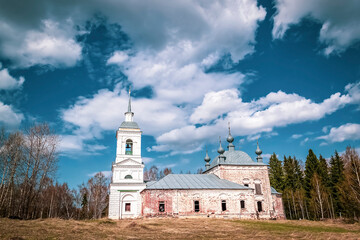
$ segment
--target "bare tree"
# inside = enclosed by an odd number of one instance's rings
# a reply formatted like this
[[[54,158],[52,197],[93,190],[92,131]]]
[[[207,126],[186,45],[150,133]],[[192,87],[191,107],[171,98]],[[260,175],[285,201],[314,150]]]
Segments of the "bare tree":
[[[312,186],[311,195],[313,200],[314,208],[319,210],[321,217],[321,219],[325,219],[324,214],[325,210],[326,202],[328,198],[328,194],[319,177],[316,173],[315,173],[312,179],[312,183],[311,181]]]

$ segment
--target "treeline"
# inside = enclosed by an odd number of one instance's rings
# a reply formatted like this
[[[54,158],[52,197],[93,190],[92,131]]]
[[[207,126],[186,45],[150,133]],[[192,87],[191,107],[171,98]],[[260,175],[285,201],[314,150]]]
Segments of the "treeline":
[[[345,153],[340,156],[336,150],[334,154],[328,161],[320,155],[318,158],[310,148],[304,165],[294,157],[288,157],[284,156],[284,160],[280,161],[275,153],[270,157],[269,166],[269,174],[271,185],[278,191],[282,193],[284,209],[288,219],[309,219],[314,220],[344,218],[358,220],[360,215],[360,161],[358,153],[352,147],[347,147]]]
[[[85,184],[80,185],[78,189],[70,189],[66,183],[60,184],[56,182],[56,172],[58,164],[58,153],[57,148],[59,144],[59,139],[57,135],[52,132],[47,124],[38,124],[22,132],[7,133],[3,128],[0,132],[0,217],[6,217],[28,219],[57,217],[69,219],[99,218],[107,215],[109,181],[102,173],[98,173]]]
[[[154,165],[149,168],[148,170],[145,166],[144,173],[144,180],[145,182],[152,181],[156,181],[161,179],[167,175],[173,173],[172,169],[167,167],[162,170],[158,170],[160,169],[156,166]],[[194,174],[202,174],[204,169],[200,168]],[[190,170],[185,173],[187,174],[192,174]],[[180,171],[180,174],[183,174],[183,171]]]

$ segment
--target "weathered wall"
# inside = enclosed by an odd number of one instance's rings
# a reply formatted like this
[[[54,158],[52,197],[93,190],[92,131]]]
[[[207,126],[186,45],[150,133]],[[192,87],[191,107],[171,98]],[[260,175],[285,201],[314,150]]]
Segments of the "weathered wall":
[[[109,218],[112,219],[135,218],[141,216],[141,199],[140,192],[145,188],[145,184],[141,185],[135,185],[131,186],[131,185],[126,186],[121,184],[116,184],[112,183],[110,186],[109,209]],[[130,202],[131,207],[129,212],[125,211],[125,204]]]
[[[257,218],[255,199],[252,190],[174,190],[146,190],[146,189],[141,192],[142,204],[142,215],[146,217],[155,216],[202,216],[248,218]],[[159,201],[165,201],[165,212],[159,212]],[[194,205],[194,200],[198,200],[200,204],[200,211],[195,213]],[[222,211],[221,204],[222,200],[226,200],[226,211]],[[259,214],[259,218],[269,218],[268,213],[264,212]],[[245,209],[240,208],[240,200],[245,200]]]
[[[282,199],[282,195],[280,194],[272,194],[273,206],[274,211],[273,216],[276,218],[281,219],[285,219],[286,217],[284,211],[283,203]]]
[[[273,199],[271,193],[270,182],[268,172],[268,168],[266,165],[262,166],[239,166],[225,165],[221,165],[209,170],[207,173],[208,174],[212,173],[218,176],[219,178],[228,180],[242,185],[247,184],[250,186],[248,187],[255,189],[255,184],[260,182],[261,190],[262,194],[256,195],[254,190],[254,202],[260,201],[262,202],[263,212],[258,213],[261,215],[271,215],[273,212]],[[275,209],[276,212],[283,212],[282,206],[281,204],[281,209]]]

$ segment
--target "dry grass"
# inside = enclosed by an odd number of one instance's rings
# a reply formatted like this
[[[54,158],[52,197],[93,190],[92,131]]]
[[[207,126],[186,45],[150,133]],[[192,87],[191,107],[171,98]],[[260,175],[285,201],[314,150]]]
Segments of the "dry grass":
[[[147,219],[112,221],[106,219],[98,220],[86,220],[82,221],[54,219],[38,220],[14,220],[2,218],[0,221],[0,238],[3,239],[344,239],[348,240],[353,239],[360,239],[360,224],[346,224],[338,222],[287,221],[279,221],[235,220],[200,218],[183,219],[171,218]]]

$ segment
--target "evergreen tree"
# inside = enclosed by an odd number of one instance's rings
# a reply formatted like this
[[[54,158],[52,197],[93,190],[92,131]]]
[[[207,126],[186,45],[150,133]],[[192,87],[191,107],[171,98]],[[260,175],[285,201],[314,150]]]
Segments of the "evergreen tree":
[[[299,207],[302,208],[299,204],[300,202],[298,198],[300,192],[296,189],[301,187],[301,183],[297,182],[301,180],[301,175],[298,175],[297,169],[301,171],[298,162],[295,158],[290,157],[290,155],[287,159],[284,155],[284,161],[283,165],[284,173],[284,192],[283,196],[284,204],[287,209],[288,217],[291,219],[297,219],[300,217],[302,217]]]
[[[305,168],[304,187],[306,194],[306,196],[309,200],[311,197],[311,183],[313,176],[316,172],[318,172],[319,165],[319,161],[316,156],[310,148],[307,156],[305,164]]]
[[[343,201],[341,192],[341,188],[343,184],[345,179],[344,168],[344,164],[343,160],[339,156],[337,151],[335,151],[335,156],[331,156],[330,165],[330,186],[333,202],[335,214],[339,216],[344,210],[343,204],[342,201]]]
[[[287,159],[285,155],[284,157],[284,174],[285,184],[285,188],[294,189],[295,189],[295,170],[294,163],[293,159],[289,156]]]
[[[294,156],[293,161],[294,166],[295,184],[295,188],[298,189],[304,188],[303,187],[303,182],[304,178],[303,175],[304,175],[299,161]]]
[[[269,163],[269,168],[270,166],[269,173],[270,183],[272,187],[273,187],[278,191],[282,192],[284,189],[284,177],[283,173],[282,164],[280,160],[277,157],[275,153],[273,153],[270,158]]]
[[[85,192],[82,197],[81,206],[81,211],[80,218],[83,219],[87,218],[88,202],[88,200],[87,193]]]
[[[324,185],[324,186],[328,188],[330,184],[329,177],[329,170],[328,165],[325,158],[321,157],[323,156],[321,154],[319,157],[319,163],[318,174],[321,180],[321,181]]]

